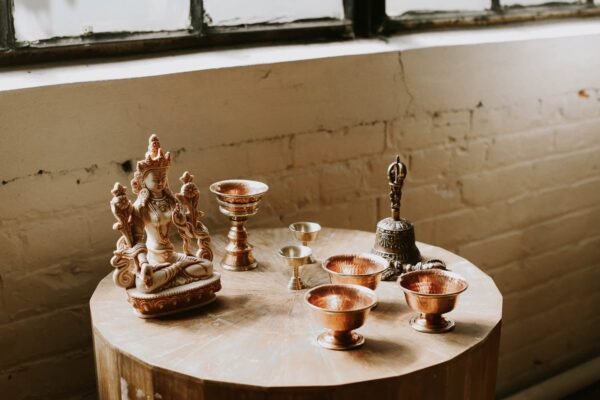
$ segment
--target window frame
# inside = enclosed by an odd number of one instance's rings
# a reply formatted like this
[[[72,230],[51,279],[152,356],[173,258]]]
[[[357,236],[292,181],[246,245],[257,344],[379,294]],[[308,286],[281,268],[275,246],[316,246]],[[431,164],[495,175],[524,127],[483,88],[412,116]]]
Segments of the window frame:
[[[490,10],[481,11],[447,12],[438,11],[419,13],[409,13],[393,17],[386,16],[383,24],[380,28],[380,32],[387,35],[397,33],[402,33],[441,28],[476,27],[563,18],[586,17],[600,16],[600,9],[599,4],[594,4],[594,0],[586,0],[584,4],[577,4],[567,1],[548,2],[542,5],[519,6],[521,5],[503,6],[501,0],[491,0]],[[600,0],[595,1],[600,4]]]
[[[318,19],[277,24],[270,23],[228,27],[211,27],[204,23],[204,14],[202,0],[190,0],[190,10],[191,28],[187,30],[177,30],[165,32],[135,32],[93,33],[81,36],[65,38],[51,38],[33,42],[16,42],[12,14],[12,0],[0,0],[0,66],[6,66],[51,61],[65,61],[81,58],[104,57],[154,53],[162,51],[192,49],[203,50],[217,47],[253,44],[259,45],[263,44],[284,43],[303,41],[317,42],[321,41],[351,39],[353,35],[352,30],[352,13],[354,0],[343,0],[344,18],[340,20]]]
[[[0,0],[0,51],[6,51],[3,49],[11,49],[14,45],[14,33],[11,13],[11,9],[12,1],[8,0]]]
[[[97,33],[69,38],[52,38],[35,42],[20,43],[16,41],[12,16],[13,0],[0,0],[0,67],[52,61],[67,61],[75,59],[122,56],[153,53],[171,50],[208,50],[218,47],[229,47],[247,45],[269,45],[273,44],[317,42],[336,40],[348,40],[358,37],[369,37],[443,28],[483,26],[557,18],[600,16],[600,0],[586,0],[585,4],[576,5],[556,4],[548,6],[501,6],[501,0],[491,0],[491,10],[479,12],[448,12],[410,13],[397,17],[391,17],[386,14],[386,0],[343,0],[344,18],[340,20],[318,19],[277,24],[257,24],[230,27],[220,26],[208,26],[204,21],[203,0],[190,0],[191,29],[163,32],[135,32]]]

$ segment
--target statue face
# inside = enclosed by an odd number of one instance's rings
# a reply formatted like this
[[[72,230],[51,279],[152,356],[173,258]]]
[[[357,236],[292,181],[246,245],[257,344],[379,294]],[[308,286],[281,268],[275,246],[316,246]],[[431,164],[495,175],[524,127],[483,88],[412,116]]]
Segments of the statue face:
[[[151,143],[152,154],[157,156],[160,145],[158,141],[155,141]]]
[[[152,170],[147,173],[144,179],[144,184],[146,188],[155,194],[161,194],[166,187],[167,180],[166,179],[166,169],[158,169],[156,170]]]

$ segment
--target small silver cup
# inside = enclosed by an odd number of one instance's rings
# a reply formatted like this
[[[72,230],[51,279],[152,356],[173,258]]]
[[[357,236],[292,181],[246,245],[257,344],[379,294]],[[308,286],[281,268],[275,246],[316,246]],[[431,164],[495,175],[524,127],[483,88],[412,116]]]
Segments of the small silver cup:
[[[278,255],[283,258],[288,266],[292,268],[292,275],[287,286],[289,290],[301,290],[307,287],[300,278],[300,266],[307,264],[312,252],[309,247],[303,246],[292,245],[283,247],[279,250]]]
[[[321,225],[317,223],[313,222],[295,222],[290,225],[289,228],[293,235],[296,240],[302,243],[303,246],[309,247],[309,244],[317,239],[318,235],[321,230]],[[308,263],[311,264],[316,262],[315,258],[311,255],[309,258]]]

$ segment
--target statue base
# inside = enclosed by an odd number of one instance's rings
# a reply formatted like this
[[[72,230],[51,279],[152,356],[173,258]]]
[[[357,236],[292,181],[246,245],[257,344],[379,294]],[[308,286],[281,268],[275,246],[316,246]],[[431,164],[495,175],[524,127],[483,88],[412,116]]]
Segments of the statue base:
[[[221,288],[220,273],[214,272],[212,277],[154,293],[143,293],[135,288],[127,289],[128,301],[132,304],[135,314],[141,318],[152,318],[164,316],[207,305],[216,299],[216,294]]]

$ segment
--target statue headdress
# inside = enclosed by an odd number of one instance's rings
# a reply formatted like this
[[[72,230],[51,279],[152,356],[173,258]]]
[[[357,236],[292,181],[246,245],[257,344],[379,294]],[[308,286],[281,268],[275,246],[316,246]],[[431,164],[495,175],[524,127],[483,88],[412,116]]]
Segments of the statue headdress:
[[[131,182],[132,190],[135,194],[139,194],[143,187],[143,180],[147,173],[152,170],[164,169],[168,169],[171,163],[171,156],[169,152],[163,152],[157,135],[153,134],[149,139],[148,149],[143,160],[137,161],[136,170],[134,174],[134,177]]]

